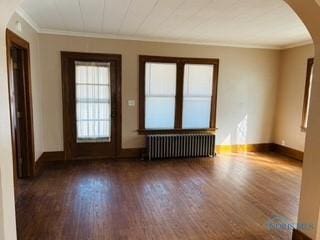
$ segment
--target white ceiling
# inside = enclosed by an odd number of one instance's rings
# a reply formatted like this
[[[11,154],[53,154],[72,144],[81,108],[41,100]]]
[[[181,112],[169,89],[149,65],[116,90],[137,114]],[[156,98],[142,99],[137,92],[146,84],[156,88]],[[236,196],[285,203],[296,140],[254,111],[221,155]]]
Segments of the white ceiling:
[[[198,43],[202,44],[225,45],[278,48],[284,48],[294,45],[310,42],[311,38],[306,28],[297,16],[283,0],[25,0],[17,12],[30,22],[39,32],[49,33],[130,39]]]

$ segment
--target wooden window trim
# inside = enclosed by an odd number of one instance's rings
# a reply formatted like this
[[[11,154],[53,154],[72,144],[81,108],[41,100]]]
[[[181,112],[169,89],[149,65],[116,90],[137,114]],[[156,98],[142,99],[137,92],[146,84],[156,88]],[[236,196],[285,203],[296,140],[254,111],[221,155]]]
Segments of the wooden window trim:
[[[307,62],[307,68],[306,79],[303,104],[302,116],[301,127],[301,131],[305,132],[307,128],[306,124],[305,124],[307,120],[306,117],[307,119],[308,104],[309,94],[310,94],[309,90],[311,82],[310,76],[311,77],[314,60],[313,58],[309,58]]]
[[[138,130],[139,134],[160,134],[183,133],[205,133],[209,132],[214,133],[216,129],[217,88],[218,84],[219,64],[219,59],[203,58],[188,58],[172,57],[156,56],[140,55],[139,58],[139,128]],[[177,79],[176,96],[175,125],[174,129],[146,129],[145,126],[145,66],[147,62],[162,63],[177,63],[177,72],[176,81]],[[210,124],[210,128],[200,129],[182,129],[183,103],[183,91],[184,69],[184,64],[207,64],[214,65],[214,69],[212,91],[211,103]]]

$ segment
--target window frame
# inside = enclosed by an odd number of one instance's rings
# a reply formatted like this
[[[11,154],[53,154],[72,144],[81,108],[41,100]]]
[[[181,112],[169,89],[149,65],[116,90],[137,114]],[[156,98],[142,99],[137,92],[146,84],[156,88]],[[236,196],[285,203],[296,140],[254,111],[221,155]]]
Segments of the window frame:
[[[139,128],[138,130],[139,134],[152,134],[185,133],[201,133],[208,132],[213,133],[216,129],[216,120],[217,98],[217,92],[219,69],[219,59],[213,58],[197,58],[173,57],[159,56],[139,55]],[[146,129],[145,126],[145,69],[146,63],[174,63],[177,65],[176,82],[175,116],[175,121],[173,129]],[[213,78],[212,91],[211,101],[210,124],[209,128],[186,129],[182,128],[183,106],[184,68],[185,64],[208,64],[214,66]]]
[[[307,62],[306,80],[305,84],[303,108],[302,113],[301,127],[301,131],[305,132],[307,128],[307,122],[308,118],[307,114],[309,106],[308,101],[309,98],[311,93],[310,85],[312,80],[311,79],[313,66],[314,64],[314,58],[309,58]]]

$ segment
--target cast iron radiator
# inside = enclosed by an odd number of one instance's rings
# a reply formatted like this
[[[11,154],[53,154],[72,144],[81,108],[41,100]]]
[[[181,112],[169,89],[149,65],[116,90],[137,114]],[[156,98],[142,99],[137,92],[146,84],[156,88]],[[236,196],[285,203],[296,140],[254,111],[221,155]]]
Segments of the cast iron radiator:
[[[149,160],[153,159],[170,158],[179,158],[202,157],[214,156],[215,140],[215,135],[208,133],[204,134],[171,134],[165,135],[161,134],[151,135],[147,135],[147,153]]]

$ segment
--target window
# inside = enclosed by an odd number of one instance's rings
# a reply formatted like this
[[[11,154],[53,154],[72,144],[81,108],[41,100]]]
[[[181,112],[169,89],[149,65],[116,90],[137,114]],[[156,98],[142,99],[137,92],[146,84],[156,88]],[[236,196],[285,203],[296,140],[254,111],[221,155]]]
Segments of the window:
[[[111,113],[110,108],[111,103],[110,98],[110,68],[109,63],[97,62],[87,62],[75,61],[76,101],[77,142],[85,142],[110,141],[110,134],[111,124],[110,117]]]
[[[170,63],[146,63],[145,70],[145,77],[146,81],[145,90],[145,125],[147,129],[169,129],[174,128],[175,108],[176,86],[176,64]]]
[[[212,65],[185,64],[184,69],[184,84],[183,107],[183,122],[182,127],[187,129],[198,128],[210,128],[211,110],[212,89],[212,85],[214,66]]]
[[[140,56],[140,106],[139,127],[141,133],[156,131],[158,132],[215,130],[215,125],[216,102],[217,90],[217,81],[219,60],[215,59],[195,59],[166,57]]]
[[[307,72],[305,88],[304,99],[303,109],[302,116],[302,121],[301,128],[304,132],[305,131],[307,127],[307,123],[309,114],[309,110],[311,91],[313,74],[314,60],[315,59],[311,58],[309,60],[308,58],[307,68]]]

